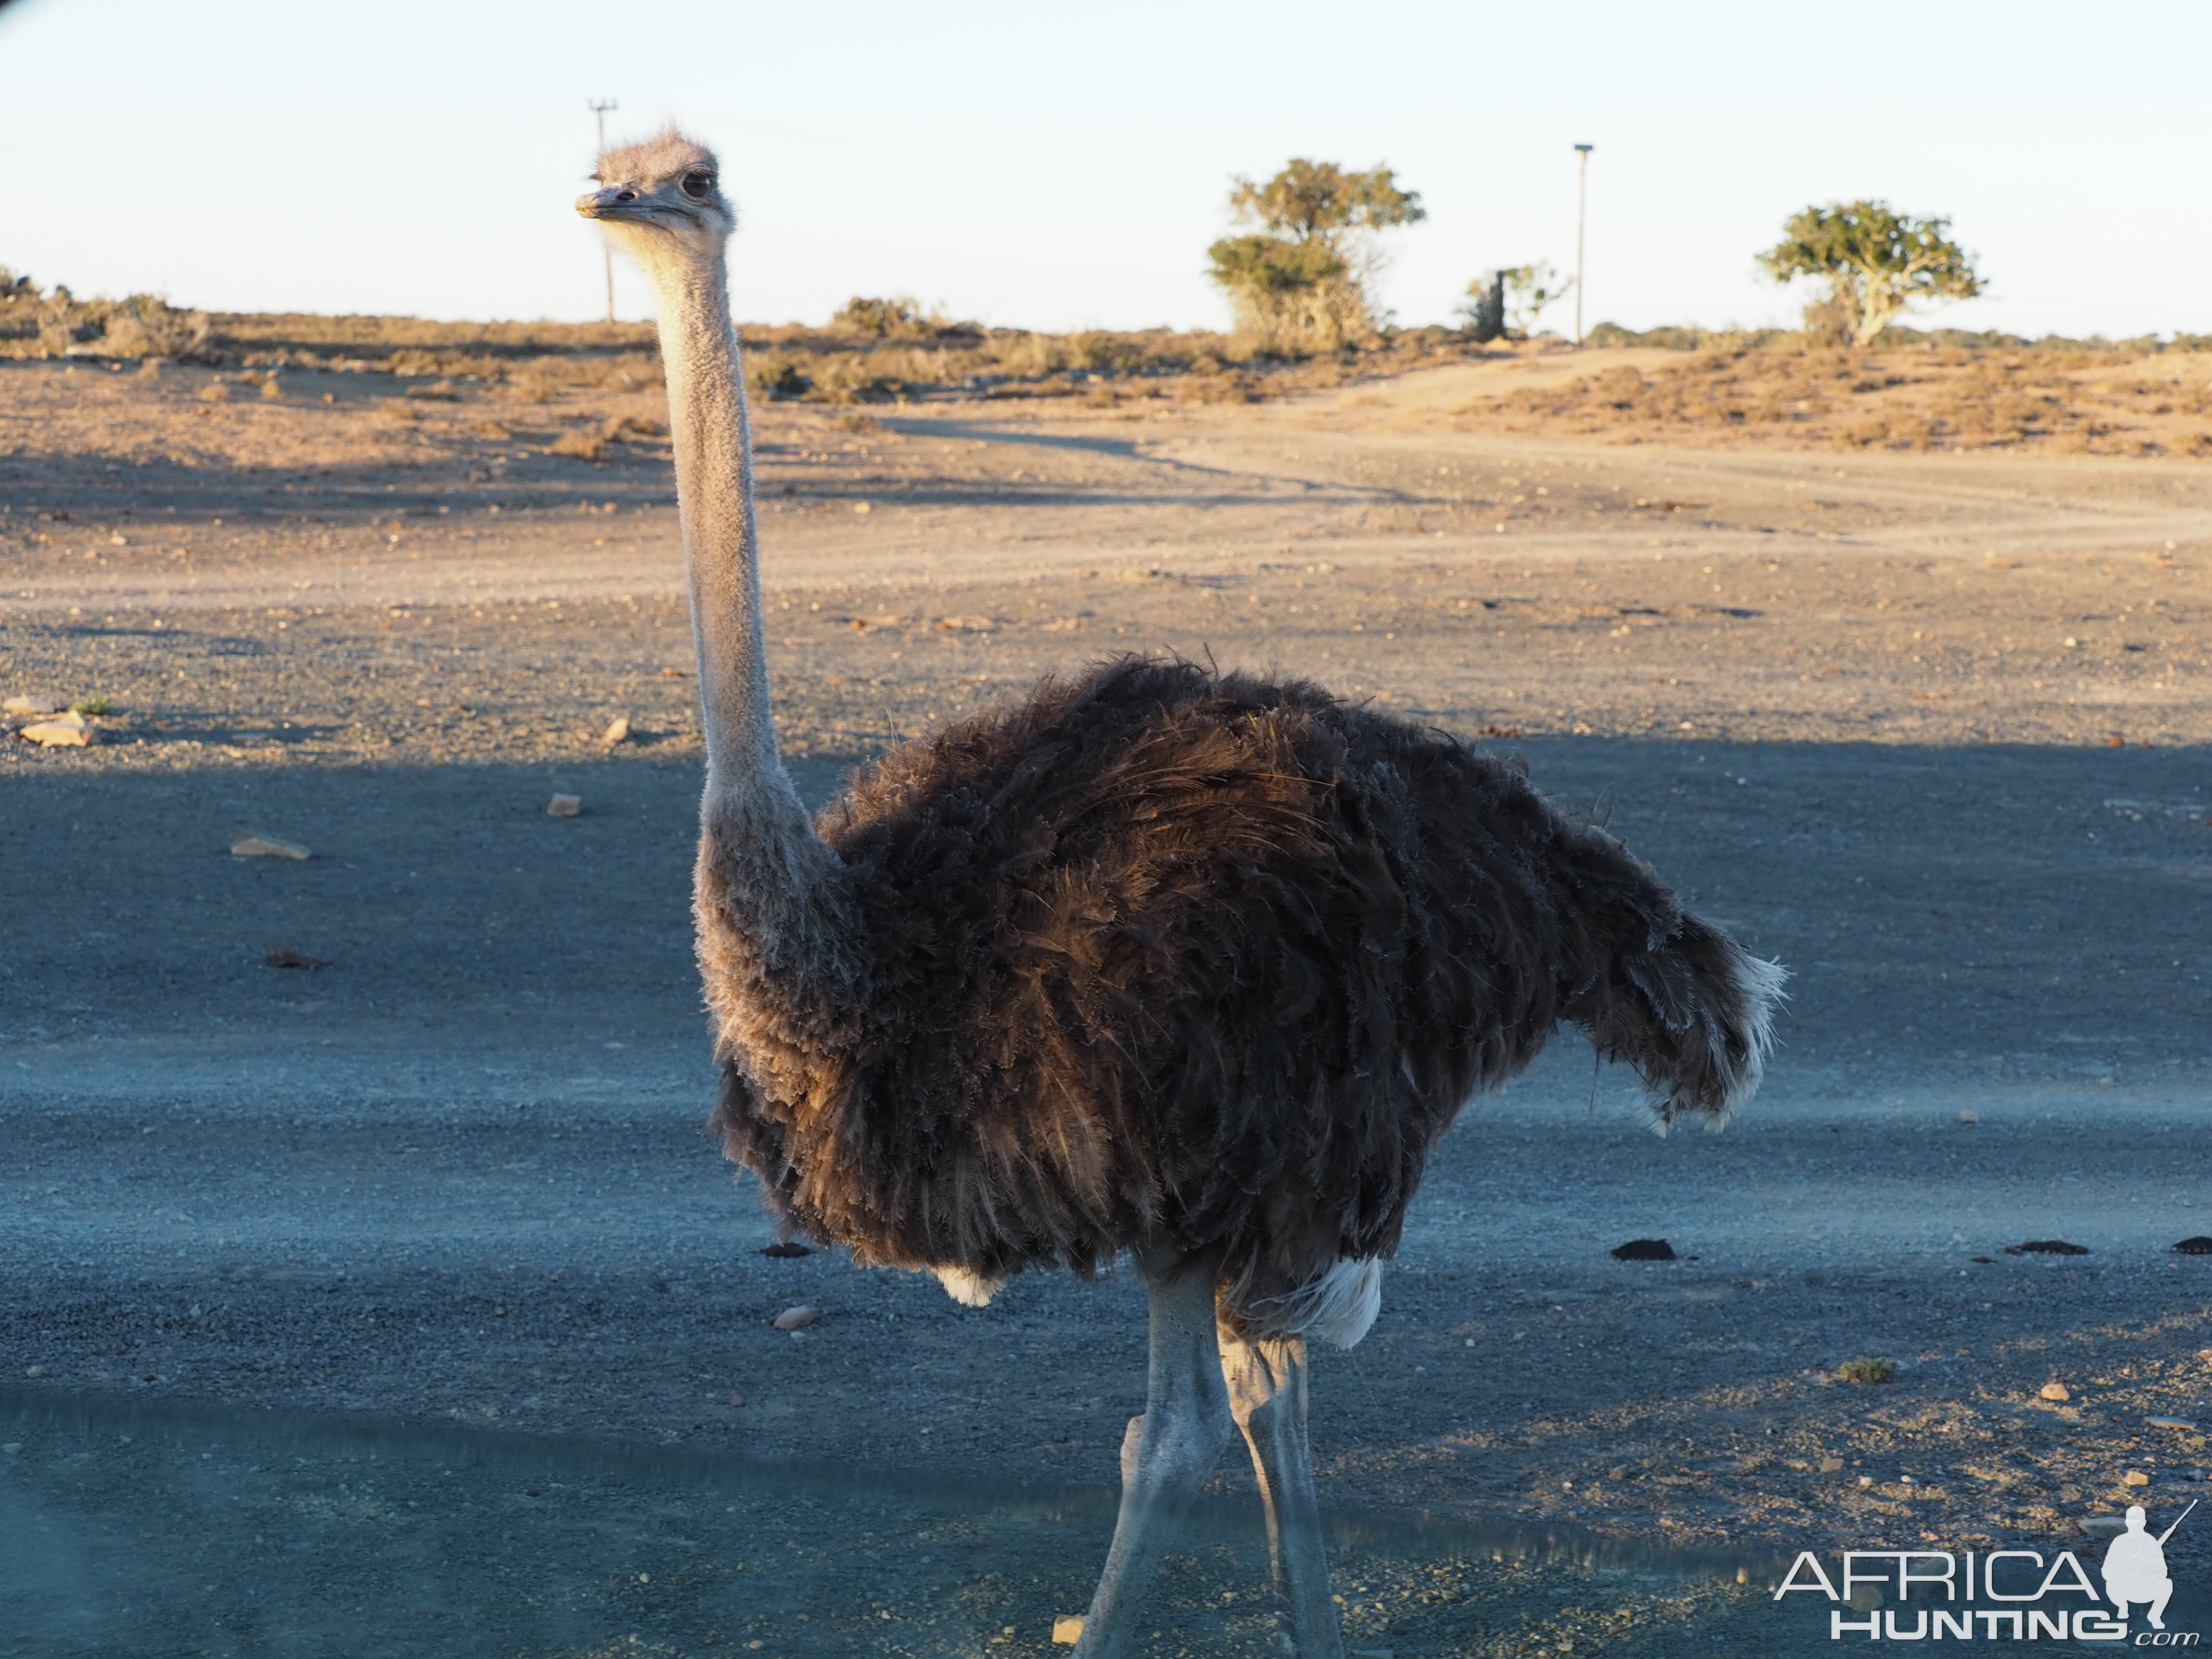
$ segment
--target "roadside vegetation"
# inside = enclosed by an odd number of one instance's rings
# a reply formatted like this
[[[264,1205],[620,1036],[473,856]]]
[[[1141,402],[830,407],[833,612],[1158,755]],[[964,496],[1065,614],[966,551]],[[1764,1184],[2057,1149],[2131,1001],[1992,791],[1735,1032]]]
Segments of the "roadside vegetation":
[[[1530,329],[1566,284],[1542,264],[1507,270],[1495,308],[1456,327],[1399,328],[1342,307],[1339,343],[1291,349],[1291,311],[1250,313],[1238,330],[1048,332],[995,327],[937,313],[903,296],[854,296],[827,325],[744,325],[750,378],[763,399],[842,406],[1012,399],[1100,410],[1262,401],[1433,368],[1551,361],[1525,385],[1501,374],[1494,392],[1476,380],[1447,417],[1462,428],[1586,435],[1624,442],[1717,441],[1803,448],[2015,449],[2212,458],[2212,337],[2048,339],[1887,325],[1863,346],[1824,343],[1862,329],[1832,327],[1833,290],[1814,301],[1806,329],[1747,331],[1594,326],[1582,351]],[[605,444],[663,430],[658,339],[650,323],[443,322],[398,317],[207,313],[176,307],[153,295],[90,301],[0,270],[0,357],[90,359],[112,365],[191,363],[218,372],[204,395],[284,396],[283,371],[333,372],[386,380],[393,413],[419,425],[443,402],[561,404],[578,425],[563,450],[595,460]],[[1263,256],[1218,252],[1217,274],[1280,258],[1315,226],[1370,238],[1386,223],[1413,223],[1419,204],[1382,168],[1358,175],[1308,163],[1261,185],[1239,185],[1279,248]],[[1308,239],[1349,273],[1370,257],[1316,230]],[[1328,307],[1316,300],[1295,313],[1310,321]]]

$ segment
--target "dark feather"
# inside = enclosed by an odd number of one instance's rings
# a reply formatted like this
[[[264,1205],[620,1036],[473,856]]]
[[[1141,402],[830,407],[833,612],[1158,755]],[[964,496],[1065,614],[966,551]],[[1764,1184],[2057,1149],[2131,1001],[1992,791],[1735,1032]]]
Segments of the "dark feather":
[[[1131,657],[888,754],[823,815],[818,830],[840,864],[835,903],[854,958],[839,980],[805,981],[747,951],[702,937],[709,970],[742,980],[716,999],[745,1011],[744,1042],[725,1013],[726,1082],[714,1118],[732,1155],[757,1171],[789,1223],[869,1262],[962,1267],[988,1278],[1048,1263],[1089,1273],[1139,1242],[1214,1257],[1234,1303],[1285,1294],[1342,1259],[1391,1255],[1431,1146],[1470,1096],[1525,1067],[1562,1018],[1587,1025],[1603,1052],[1638,1066],[1663,1110],[1723,1111],[1758,1075],[1765,1000],[1740,947],[1694,918],[1616,840],[1552,808],[1516,769],[1450,737],[1339,701],[1318,688]],[[702,854],[702,916],[713,916],[716,852]]]

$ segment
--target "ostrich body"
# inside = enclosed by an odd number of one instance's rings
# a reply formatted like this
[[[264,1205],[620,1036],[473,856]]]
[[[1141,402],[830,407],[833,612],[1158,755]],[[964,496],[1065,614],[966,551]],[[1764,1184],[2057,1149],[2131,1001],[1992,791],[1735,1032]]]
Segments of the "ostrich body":
[[[657,287],[708,755],[696,884],[699,951],[723,1078],[714,1122],[789,1230],[845,1246],[857,1261],[934,1271],[957,1300],[981,1306],[1011,1273],[1049,1265],[1089,1274],[1129,1252],[1149,1286],[1152,1347],[1146,1411],[1124,1438],[1122,1511],[1077,1659],[1118,1654],[1174,1524],[1238,1427],[1246,1434],[1267,1506],[1285,1635],[1307,1659],[1342,1654],[1305,1444],[1305,1341],[1358,1341],[1431,1148],[1471,1096],[1525,1067],[1563,1019],[1643,1075],[1660,1113],[1724,1114],[1757,1085],[1781,974],[1692,915],[1615,840],[1559,813],[1514,769],[1449,737],[1340,702],[1318,687],[1135,657],[1109,662],[884,757],[811,824],[776,754],[764,657],[750,436],[724,258],[733,222],[710,152],[673,132],[601,158],[600,188],[578,204],[635,258]]]

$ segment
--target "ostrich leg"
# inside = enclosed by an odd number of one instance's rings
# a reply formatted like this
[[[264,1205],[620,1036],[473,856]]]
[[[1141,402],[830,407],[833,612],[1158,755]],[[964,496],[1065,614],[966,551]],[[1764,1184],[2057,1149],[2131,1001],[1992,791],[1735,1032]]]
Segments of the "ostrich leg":
[[[1146,1413],[1131,1421],[1123,1449],[1123,1494],[1111,1548],[1073,1659],[1116,1659],[1126,1651],[1142,1596],[1175,1535],[1179,1520],[1212,1471],[1235,1430],[1215,1335],[1215,1277],[1206,1262],[1141,1262],[1149,1280],[1150,1352]]]
[[[1249,1445],[1267,1519],[1275,1586],[1290,1651],[1301,1659],[1344,1659],[1340,1626],[1332,1595],[1310,1463],[1307,1429],[1307,1392],[1304,1340],[1296,1334],[1250,1342],[1224,1337],[1219,1352],[1233,1413]]]

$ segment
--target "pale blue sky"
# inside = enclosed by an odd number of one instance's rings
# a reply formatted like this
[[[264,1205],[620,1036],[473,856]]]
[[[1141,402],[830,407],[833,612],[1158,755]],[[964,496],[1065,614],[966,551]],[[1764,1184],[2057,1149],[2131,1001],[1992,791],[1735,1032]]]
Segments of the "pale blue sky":
[[[2212,331],[2210,4],[1815,3],[840,3],[410,0],[342,7],[283,0],[20,0],[0,12],[0,263],[90,294],[150,289],[202,307],[586,319],[602,304],[595,234],[569,211],[592,153],[588,96],[619,98],[614,131],[635,136],[672,114],[720,151],[741,216],[738,310],[747,319],[821,320],[850,294],[903,292],[1002,326],[1221,325],[1227,312],[1201,272],[1231,173],[1267,173],[1292,154],[1395,167],[1431,207],[1428,222],[1396,235],[1382,296],[1404,323],[1445,319],[1478,269],[1573,253],[1573,143],[1592,142],[1588,316],[1633,325],[1790,321],[1797,302],[1758,276],[1751,258],[1807,201],[1875,195],[1910,211],[1948,213],[1991,279],[1990,297],[1939,313],[1942,321],[2035,334]],[[643,286],[626,274],[617,286],[623,315],[647,314]]]

